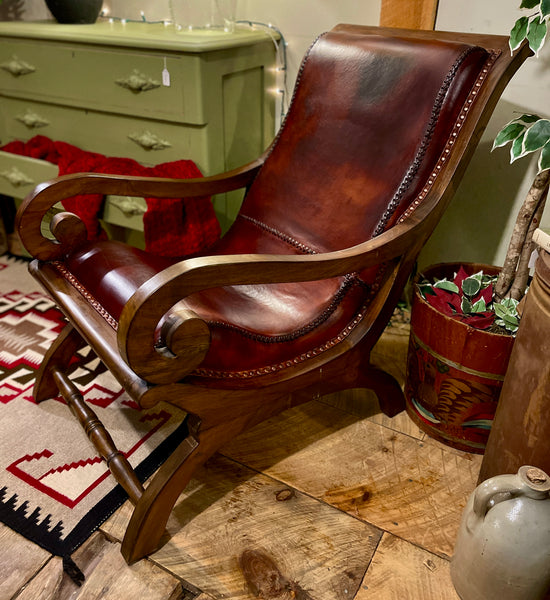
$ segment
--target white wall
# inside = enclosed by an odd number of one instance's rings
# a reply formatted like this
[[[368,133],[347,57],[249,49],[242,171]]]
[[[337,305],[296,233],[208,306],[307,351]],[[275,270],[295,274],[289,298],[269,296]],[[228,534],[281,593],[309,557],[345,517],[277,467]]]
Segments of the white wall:
[[[338,23],[348,23],[372,25],[377,25],[379,20],[381,0],[364,0],[360,2],[353,0],[238,0],[237,14],[239,18],[272,23],[281,30],[288,44],[288,61],[289,65],[288,82],[291,92],[296,74],[303,56],[311,44],[319,34],[331,28]]]
[[[550,48],[546,47],[538,59],[528,59],[512,79],[499,103],[452,203],[421,255],[420,262],[421,266],[434,262],[454,260],[502,264],[517,211],[529,188],[535,173],[536,158],[526,157],[510,166],[508,149],[498,149],[491,153],[492,142],[496,134],[507,122],[523,113],[533,112],[544,116],[550,114]],[[440,0],[435,29],[442,30],[500,34],[507,35],[518,17],[530,13],[518,9],[521,0]],[[550,223],[550,205],[545,212],[544,223]]]
[[[0,20],[41,20],[51,18],[51,15],[45,4],[42,0],[4,0],[0,6]]]
[[[267,24],[271,24],[281,31],[287,43],[287,56],[288,68],[287,85],[291,93],[294,80],[302,58],[309,46],[319,34],[342,22],[375,25],[379,22],[381,0],[371,0],[359,2],[355,0],[236,0],[236,19]],[[105,0],[104,6],[108,8],[112,15],[139,20],[142,10],[148,20],[170,19],[173,14],[177,22],[183,22],[185,18],[184,2],[205,3],[209,0]]]

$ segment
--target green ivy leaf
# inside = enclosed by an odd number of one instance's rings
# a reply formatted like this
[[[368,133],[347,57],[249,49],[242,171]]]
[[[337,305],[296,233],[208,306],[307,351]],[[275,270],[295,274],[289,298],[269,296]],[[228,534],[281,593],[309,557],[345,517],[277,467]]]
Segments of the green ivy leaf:
[[[483,279],[484,273],[483,275],[483,271],[480,271],[472,275],[468,277],[470,277],[480,282],[481,283]]]
[[[497,135],[494,141],[493,145],[492,150],[503,146],[516,138],[524,132],[527,127],[523,124],[519,123],[515,121],[512,121],[505,126]]]
[[[425,301],[426,299],[426,295],[436,295],[432,288],[431,284],[424,283],[426,284],[419,283],[417,287],[420,294]]]
[[[540,173],[545,170],[550,169],[550,142],[547,142],[543,148],[539,158],[538,165],[538,169]]]
[[[533,123],[541,119],[542,118],[538,115],[534,114],[523,114],[522,116],[514,120],[513,122],[523,122],[528,124]]]
[[[470,297],[475,296],[481,289],[481,275],[479,278],[475,277],[468,277],[463,280],[462,285],[462,289],[463,293]]]
[[[504,317],[508,314],[508,309],[501,303],[495,303],[494,306],[494,311],[496,316],[500,319],[504,319]]]
[[[461,309],[462,313],[466,315],[472,313],[472,305],[470,301],[465,297],[463,297],[461,301]]]
[[[512,163],[516,160],[526,155],[523,149],[523,144],[526,132],[526,131],[522,132],[517,138],[513,140],[510,150],[510,162]]]
[[[517,49],[525,39],[527,35],[529,21],[528,17],[524,16],[517,20],[512,29],[510,33],[509,45],[511,52]]]
[[[517,311],[517,307],[519,303],[517,300],[510,298],[502,299],[502,302],[494,304],[494,311],[497,318],[499,319],[498,324],[508,329],[508,325],[518,328],[519,318]]]
[[[482,298],[476,302],[472,305],[472,311],[476,313],[480,313],[488,311],[487,310],[486,301]]]
[[[455,293],[459,293],[459,289],[457,285],[454,283],[445,279],[435,282],[433,286],[435,288],[437,288],[442,289],[447,291]]]
[[[539,4],[540,0],[522,0],[521,5],[520,3],[520,8],[525,8],[529,9],[533,8]]]
[[[538,16],[531,20],[528,26],[527,37],[531,49],[538,55],[538,53],[544,44],[547,31],[547,24],[545,20],[541,20]]]
[[[487,288],[490,284],[495,283],[498,278],[498,276],[483,274],[482,277],[482,284],[483,288]]]
[[[520,326],[519,325],[519,321],[517,317],[512,315],[507,315],[503,317],[504,324],[506,325],[510,325],[514,327]]]
[[[542,18],[545,18],[550,15],[550,0],[542,0],[540,6]]]
[[[501,327],[505,328],[509,333],[514,334],[518,331],[519,323],[512,323],[501,319],[497,319],[496,318],[495,323]]]
[[[543,147],[550,139],[550,120],[546,119],[541,119],[530,127],[526,133],[523,146],[524,152],[528,153],[533,152]]]
[[[505,308],[509,310],[511,315],[512,314],[517,315],[517,306],[519,305],[519,301],[513,298],[509,297],[503,299],[500,304],[502,304]]]

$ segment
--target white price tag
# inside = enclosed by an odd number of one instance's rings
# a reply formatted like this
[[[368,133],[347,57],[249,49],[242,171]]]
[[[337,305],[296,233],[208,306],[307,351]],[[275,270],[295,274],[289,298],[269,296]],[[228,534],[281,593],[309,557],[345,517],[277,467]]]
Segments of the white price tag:
[[[170,85],[170,74],[167,68],[166,62],[166,58],[164,58],[164,68],[162,72],[162,82],[163,86],[169,87]]]

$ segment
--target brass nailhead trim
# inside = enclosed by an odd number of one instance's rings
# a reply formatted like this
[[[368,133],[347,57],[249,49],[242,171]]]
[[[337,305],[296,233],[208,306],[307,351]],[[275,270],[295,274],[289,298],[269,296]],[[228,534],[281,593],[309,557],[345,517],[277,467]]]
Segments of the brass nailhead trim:
[[[373,237],[381,234],[385,229],[389,220],[399,205],[403,196],[406,192],[420,168],[423,159],[431,142],[447,92],[451,84],[457,73],[460,66],[469,55],[480,48],[476,46],[465,49],[456,60],[450,69],[437,94],[429,121],[425,131],[419,148],[404,178],[374,231]],[[432,185],[434,180],[429,180],[427,184]],[[436,176],[432,175],[432,179]]]
[[[61,274],[87,301],[104,319],[116,332],[118,328],[118,323],[117,321],[87,289],[65,266],[64,264],[58,261],[52,261],[52,264]]]
[[[317,254],[317,251],[304,244],[298,240],[267,224],[252,217],[243,214],[239,214],[238,217],[248,221],[260,229],[269,233],[305,254],[311,254],[309,255]]]
[[[197,369],[190,375],[200,377],[218,379],[248,379],[252,377],[256,377],[270,373],[274,373],[287,368],[298,365],[313,357],[326,351],[340,343],[351,334],[354,329],[359,325],[364,317],[368,306],[368,302],[366,302],[355,315],[353,319],[338,335],[319,346],[305,352],[295,357],[276,364],[252,370],[236,371],[226,371],[207,369]],[[386,264],[383,264],[377,273],[375,281],[371,287],[368,300],[371,300],[380,287],[383,276],[386,271]]]
[[[462,109],[462,112],[455,124],[454,129],[440,157],[433,173],[427,184],[408,208],[404,212],[399,219],[397,223],[401,223],[409,216],[410,216],[432,188],[436,178],[447,159],[452,149],[459,131],[463,124],[467,113],[470,109],[473,102],[478,93],[479,89],[486,78],[489,71],[500,54],[500,52],[492,51],[489,58],[481,72]]]

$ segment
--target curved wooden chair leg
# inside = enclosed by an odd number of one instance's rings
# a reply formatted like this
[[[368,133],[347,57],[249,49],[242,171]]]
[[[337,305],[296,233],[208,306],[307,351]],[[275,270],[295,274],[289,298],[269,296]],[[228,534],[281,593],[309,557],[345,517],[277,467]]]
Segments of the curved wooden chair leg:
[[[179,496],[187,485],[196,469],[201,466],[225,443],[234,437],[246,427],[246,419],[239,419],[234,421],[224,422],[196,433],[197,427],[191,430],[189,436],[184,439],[158,471],[136,505],[123,540],[121,551],[127,563],[131,564],[155,551],[158,547],[170,514]]]
[[[402,388],[396,379],[387,372],[380,368],[369,365],[368,369],[363,372],[362,380],[362,386],[373,390],[377,396],[381,411],[390,418],[405,410],[405,397]]]
[[[53,375],[53,370],[57,369],[64,372],[75,354],[82,348],[86,346],[86,342],[72,325],[68,324],[64,328],[48,350],[37,373],[33,392],[34,400],[38,402],[55,397],[59,395],[59,390]]]

